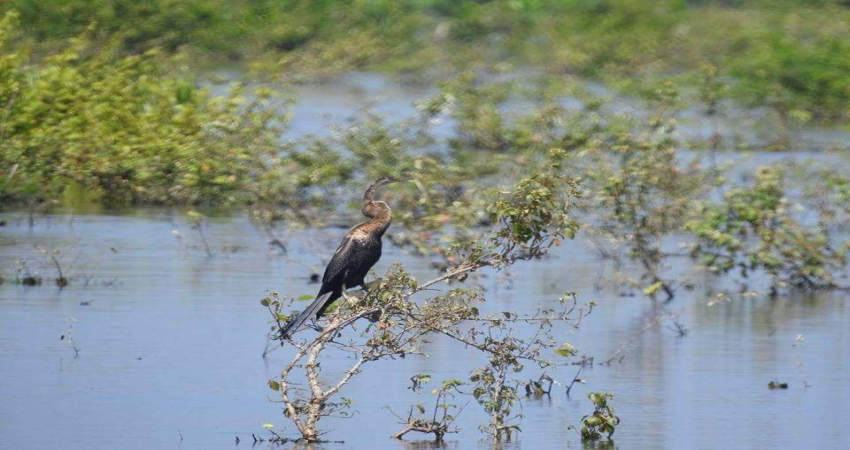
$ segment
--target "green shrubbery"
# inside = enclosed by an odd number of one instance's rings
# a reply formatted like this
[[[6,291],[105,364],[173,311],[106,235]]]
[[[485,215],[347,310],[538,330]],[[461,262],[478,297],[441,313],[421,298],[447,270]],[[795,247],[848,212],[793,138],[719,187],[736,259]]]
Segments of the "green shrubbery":
[[[267,105],[272,95],[269,91],[257,91],[252,102],[246,102],[238,86],[228,98],[211,98],[207,92],[196,88],[191,78],[178,78],[161,74],[157,50],[130,56],[117,55],[113,41],[100,46],[87,38],[77,38],[66,48],[33,65],[20,49],[13,46],[15,16],[8,14],[2,23],[0,39],[4,54],[0,64],[0,103],[3,113],[0,170],[4,180],[0,198],[25,200],[53,200],[70,191],[81,191],[90,200],[109,204],[148,203],[227,203],[249,200],[255,182],[267,174],[267,165],[274,164],[281,147],[277,140],[280,125],[272,108]]]
[[[233,22],[232,9],[227,7],[230,2],[219,0],[156,0],[145,2],[130,0],[55,0],[37,1],[23,0],[4,1],[3,9],[20,13],[22,23],[29,35],[40,41],[60,40],[78,35],[91,25],[95,25],[98,36],[102,38],[115,34],[120,34],[122,47],[131,52],[143,51],[155,46],[163,46],[169,49],[175,49],[181,45],[188,44],[210,50],[229,50],[244,34],[244,28]]]
[[[611,442],[611,438],[620,422],[619,418],[608,402],[613,399],[613,395],[608,393],[599,393],[593,392],[588,394],[588,397],[594,405],[594,410],[593,414],[585,416],[581,419],[581,429],[579,433],[583,442],[594,442],[602,439],[602,433],[606,434],[607,440]],[[577,427],[569,426],[573,429],[577,429]]]
[[[790,286],[807,289],[836,287],[835,275],[846,268],[848,245],[835,246],[824,229],[812,226],[805,226],[793,213],[794,206],[786,196],[781,173],[773,168],[763,167],[757,173],[754,185],[736,187],[727,191],[723,203],[704,205],[687,225],[687,229],[695,234],[697,238],[692,250],[711,271],[725,273],[738,271],[743,278],[747,278],[750,273],[761,270],[770,275],[774,290],[779,287]]]
[[[734,186],[723,177],[722,168],[681,162],[675,120],[670,117],[683,103],[682,89],[671,82],[649,92],[648,117],[635,118],[603,107],[603,102],[574,85],[551,78],[483,84],[469,71],[444,84],[435,96],[418,102],[419,115],[388,127],[379,117],[366,114],[339,134],[285,144],[278,138],[287,118],[274,92],[262,88],[248,94],[238,85],[225,97],[214,98],[186,75],[176,76],[162,68],[181,65],[179,57],[154,49],[136,55],[123,52],[118,38],[98,42],[85,34],[34,64],[14,26],[15,15],[7,15],[0,26],[0,109],[0,199],[35,204],[75,204],[79,199],[98,204],[238,204],[250,206],[252,217],[272,235],[276,223],[324,224],[365,180],[404,173],[413,174],[416,181],[387,193],[401,228],[391,237],[396,243],[444,257],[434,264],[448,267],[457,256],[452,252],[496,220],[482,206],[505,182],[538,178],[551,163],[578,179],[575,210],[584,214],[582,229],[601,246],[616,245],[643,268],[621,280],[653,297],[662,292],[672,299],[678,284],[665,273],[670,258],[663,245],[668,237],[690,235],[693,255],[720,274],[737,268],[768,273],[775,289],[784,286],[811,288],[843,286],[846,281],[837,276],[846,266],[845,245],[834,242],[826,232],[846,215],[847,181],[831,167],[812,168],[826,184],[810,187],[807,198],[786,198],[795,189],[768,169],[761,171],[755,187]],[[709,112],[728,91],[715,65],[701,69],[699,100]],[[432,122],[452,118],[456,129],[444,142],[431,131]],[[584,107],[570,112],[556,101],[567,90],[581,98]],[[529,112],[506,111],[509,100],[534,105]],[[799,219],[793,207],[816,217],[817,228]],[[508,212],[521,220],[549,220],[545,217],[526,217],[525,211]],[[528,202],[549,188],[545,183],[528,194]],[[726,194],[722,202],[710,201],[720,193]]]
[[[783,112],[792,111],[796,109],[824,118],[848,120],[847,105],[850,100],[850,19],[850,8],[845,5],[813,9],[788,7],[780,12],[771,13],[750,29],[748,38],[740,44],[741,50],[734,49],[726,56],[724,64],[737,81],[734,93],[737,97],[752,104],[772,106]]]
[[[483,1],[297,0],[289,1],[157,0],[146,2],[123,0],[12,0],[0,6],[0,10],[18,10],[29,38],[50,44],[79,34],[92,23],[98,38],[118,35],[124,51],[141,52],[157,46],[171,51],[181,48],[216,59],[245,59],[278,73],[313,76],[349,70],[387,70],[395,72],[432,72],[436,69],[491,67],[502,70],[527,65],[541,66],[553,73],[574,73],[637,86],[676,76],[689,81],[706,63],[718,68],[721,76],[729,77],[735,97],[754,105],[765,105],[833,120],[846,120],[850,69],[850,8],[842,1],[767,0],[750,2],[663,0],[499,0]]]

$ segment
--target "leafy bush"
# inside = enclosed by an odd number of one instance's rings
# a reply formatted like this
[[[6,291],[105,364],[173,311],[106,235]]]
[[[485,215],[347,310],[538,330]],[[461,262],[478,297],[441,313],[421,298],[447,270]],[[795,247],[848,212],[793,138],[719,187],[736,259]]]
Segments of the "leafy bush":
[[[601,439],[603,432],[610,439],[620,422],[619,417],[615,414],[614,410],[608,403],[614,396],[608,393],[589,393],[588,397],[594,405],[594,411],[591,415],[585,416],[581,419],[582,429],[581,427],[580,434],[583,441],[597,441]]]
[[[695,79],[704,64],[715,65],[723,77],[730,77],[735,96],[752,104],[776,107],[784,112],[799,111],[827,119],[847,120],[849,58],[850,11],[842,1],[777,1],[575,0],[410,1],[302,0],[287,1],[161,0],[142,2],[127,0],[11,0],[0,5],[0,12],[18,10],[30,38],[51,45],[78,34],[92,24],[99,39],[117,35],[124,51],[138,53],[157,47],[173,51],[181,48],[222,59],[260,61],[260,66],[290,76],[299,71],[310,77],[362,69],[433,73],[442,69],[489,67],[501,69],[517,64],[541,66],[552,73],[574,73],[629,84],[654,84],[658,78]]]
[[[764,166],[757,172],[755,183],[752,187],[736,187],[729,190],[723,203],[704,205],[698,217],[688,223],[687,228],[698,237],[691,254],[699,257],[705,265],[715,272],[727,273],[736,269],[745,279],[751,271],[762,270],[771,276],[773,290],[786,285],[809,289],[835,286],[834,276],[846,267],[847,245],[835,249],[823,231],[804,225],[792,215],[793,206],[785,196],[780,171]]]
[[[0,143],[0,167],[9,177],[1,196],[8,199],[54,200],[70,190],[79,189],[90,199],[104,203],[230,203],[250,201],[254,184],[268,175],[268,164],[274,164],[282,148],[277,139],[281,124],[268,104],[274,93],[261,89],[254,92],[252,101],[245,101],[243,88],[236,86],[227,98],[213,98],[187,78],[170,77],[160,72],[161,60],[156,49],[138,55],[118,56],[114,40],[101,47],[86,36],[73,39],[68,47],[46,58],[37,66],[31,66],[12,42],[14,15],[7,15],[0,30],[0,43],[4,52],[0,65],[3,74],[0,100],[4,106],[3,139]]]

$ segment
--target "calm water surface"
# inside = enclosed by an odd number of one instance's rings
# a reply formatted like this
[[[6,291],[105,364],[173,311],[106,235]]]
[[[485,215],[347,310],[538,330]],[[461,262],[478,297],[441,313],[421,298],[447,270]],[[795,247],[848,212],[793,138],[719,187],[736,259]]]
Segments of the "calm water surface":
[[[279,254],[241,215],[213,218],[208,231],[215,255],[208,259],[193,231],[174,212],[142,211],[127,215],[43,216],[29,229],[23,214],[4,213],[0,253],[3,274],[13,273],[18,261],[23,259],[34,273],[50,277],[53,271],[33,246],[58,249],[72,285],[62,290],[49,285],[31,288],[6,284],[0,290],[0,448],[233,448],[236,435],[247,448],[250,434],[262,432],[261,424],[287,425],[265,384],[282,366],[288,350],[276,350],[264,361],[266,314],[258,302],[269,289],[296,296],[314,292],[307,276],[321,266],[345,230],[315,230],[291,234],[289,254]],[[593,390],[611,391],[622,422],[615,436],[619,448],[747,447],[754,448],[837,448],[850,443],[848,396],[850,392],[850,324],[845,293],[831,293],[766,300],[742,299],[711,304],[705,289],[716,288],[713,278],[691,271],[688,275],[698,288],[681,294],[670,307],[691,331],[683,339],[664,326],[644,332],[627,348],[622,363],[585,369],[571,401],[559,386],[551,399],[525,401],[522,437],[511,448],[551,448],[581,445],[565,428],[591,409],[584,395]],[[656,316],[652,304],[640,297],[621,297],[616,290],[593,288],[605,264],[583,242],[574,242],[547,259],[515,267],[509,276],[498,275],[482,280],[491,292],[491,307],[498,309],[531,309],[554,301],[562,291],[576,290],[582,300],[597,300],[599,307],[576,332],[562,337],[585,353],[603,360]],[[370,365],[343,394],[354,401],[359,414],[349,420],[327,420],[328,438],[345,440],[345,444],[327,444],[327,448],[404,448],[387,437],[399,427],[384,405],[400,412],[412,403],[430,402],[430,393],[415,394],[405,388],[412,373],[431,373],[435,379],[466,378],[469,354],[453,343],[437,339],[427,350],[430,357]],[[461,416],[462,434],[450,436],[449,448],[487,448],[476,428],[486,417],[471,403]],[[422,279],[433,276],[426,262],[389,246],[376,271],[381,274],[393,261],[403,263]],[[79,357],[61,337],[72,319]],[[771,379],[791,383],[787,391],[770,391],[766,385]],[[551,373],[557,380],[570,380],[575,366]],[[347,361],[336,359],[323,363],[329,374]],[[529,368],[529,379],[540,374]]]
[[[283,348],[262,359],[268,315],[258,302],[269,290],[296,297],[317,291],[308,276],[323,269],[345,229],[304,230],[288,234],[289,252],[284,255],[269,246],[266,238],[240,213],[212,216],[207,232],[215,254],[208,258],[180,211],[143,209],[105,214],[37,216],[32,228],[23,213],[0,212],[0,275],[13,278],[22,261],[34,274],[54,278],[54,270],[38,249],[56,249],[71,284],[62,291],[48,282],[38,287],[0,285],[0,449],[226,449],[251,447],[251,433],[263,434],[262,424],[288,425],[265,382],[276,375],[291,353]],[[550,399],[526,399],[520,439],[501,448],[582,448],[569,426],[592,410],[587,392],[609,391],[622,422],[614,436],[617,448],[845,448],[850,446],[850,377],[850,319],[847,293],[792,294],[773,300],[752,298],[715,302],[712,293],[729,286],[693,268],[687,259],[674,260],[669,272],[696,285],[692,291],[681,290],[669,308],[690,331],[682,338],[666,324],[640,333],[658,314],[654,306],[643,297],[627,297],[603,282],[610,273],[608,266],[580,236],[544,260],[517,265],[507,274],[490,274],[479,280],[488,290],[489,309],[532,310],[555,301],[564,291],[576,291],[581,301],[595,300],[599,306],[577,331],[561,336],[587,355],[605,359],[627,342],[622,363],[585,368],[570,400],[559,385]],[[325,419],[327,438],[346,442],[312,447],[325,449],[424,448],[428,445],[395,442],[387,437],[401,427],[385,407],[401,412],[412,404],[434,401],[428,389],[418,394],[405,388],[414,373],[430,373],[436,380],[467,377],[477,355],[437,338],[426,350],[430,357],[373,363],[342,392],[359,412],[352,420]],[[426,88],[387,86],[366,75],[354,75],[338,85],[302,88],[302,99],[294,108],[293,135],[329,132],[329,123],[339,122],[369,103],[389,117],[412,113],[411,102],[428,93]],[[469,404],[458,421],[462,433],[448,436],[447,449],[491,448],[476,427],[487,420],[476,404]],[[398,261],[423,280],[435,277],[427,261],[388,245],[375,270],[379,274]],[[723,155],[749,161],[748,168],[789,158],[825,157],[819,154],[781,154]],[[562,383],[570,380],[578,368],[571,366],[549,373]],[[338,357],[322,363],[328,374],[341,369],[348,361]],[[79,357],[63,336],[72,324]],[[771,379],[791,384],[788,390],[768,390]],[[846,139],[846,134],[816,134],[825,140]],[[537,378],[541,372],[529,367],[523,378]]]

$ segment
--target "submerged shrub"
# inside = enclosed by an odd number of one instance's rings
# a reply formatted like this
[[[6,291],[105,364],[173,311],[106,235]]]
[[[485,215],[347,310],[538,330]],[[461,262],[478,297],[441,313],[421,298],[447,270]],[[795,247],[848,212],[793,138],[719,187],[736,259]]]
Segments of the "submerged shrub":
[[[572,237],[577,226],[570,214],[576,181],[564,175],[555,160],[550,160],[550,165],[539,172],[532,173],[513,187],[505,186],[478,206],[493,217],[492,225],[485,228],[477,239],[458,240],[451,247],[457,258],[439,277],[422,283],[399,265],[393,266],[355,302],[344,302],[326,318],[326,324],[317,336],[304,330],[289,337],[285,334],[287,301],[282,301],[274,294],[260,301],[272,315],[271,337],[295,348],[296,352],[277,378],[269,382],[269,387],[280,394],[285,416],[292,422],[304,442],[321,441],[320,419],[327,416],[352,414],[347,410],[353,401],[338,397],[353,377],[361,373],[367,363],[383,359],[403,360],[424,354],[433,338],[443,336],[463,347],[477,351],[486,358],[486,365],[474,369],[469,361],[471,393],[460,389],[462,380],[447,380],[441,389],[454,395],[470,395],[490,417],[488,423],[480,428],[496,440],[509,439],[520,431],[517,388],[523,383],[518,378],[526,365],[549,369],[566,364],[562,358],[549,359],[551,355],[572,356],[558,351],[564,347],[555,338],[555,332],[577,327],[593,307],[592,303],[580,307],[574,294],[569,294],[529,315],[507,311],[481,312],[487,294],[479,286],[459,287],[437,292],[437,286],[453,281],[462,281],[485,268],[504,270],[519,261],[536,259],[545,255],[550,247]],[[429,421],[419,420],[413,412],[403,423],[407,426],[400,434],[414,429],[441,437],[453,420],[445,414],[456,406],[438,402]],[[319,361],[323,353],[339,352],[355,356],[342,374],[324,372]],[[414,391],[431,377],[418,373],[411,378]],[[295,382],[306,377],[308,389],[301,389]],[[420,415],[425,413],[425,406],[419,406]],[[444,418],[436,420],[440,408]],[[358,320],[364,327],[353,327]]]
[[[609,401],[613,399],[613,395],[609,393],[599,393],[593,392],[588,394],[588,397],[594,405],[594,412],[590,415],[584,416],[581,420],[582,427],[580,433],[582,440],[594,442],[600,440],[603,434],[610,440],[620,422],[619,418],[615,413],[614,409],[609,405]],[[571,426],[569,427],[575,429],[575,427]]]
[[[720,273],[728,273],[737,270],[745,279],[751,272],[761,270],[767,273],[772,280],[771,287],[774,292],[778,287],[789,286],[810,289],[836,286],[835,275],[846,268],[847,245],[835,248],[826,234],[818,228],[804,225],[793,213],[794,205],[786,198],[781,173],[775,168],[763,167],[756,174],[755,185],[735,187],[728,191],[723,202],[715,204],[710,203],[702,206],[701,213],[687,224],[687,228],[696,235],[697,240],[692,249],[692,255],[699,258],[710,270]]]

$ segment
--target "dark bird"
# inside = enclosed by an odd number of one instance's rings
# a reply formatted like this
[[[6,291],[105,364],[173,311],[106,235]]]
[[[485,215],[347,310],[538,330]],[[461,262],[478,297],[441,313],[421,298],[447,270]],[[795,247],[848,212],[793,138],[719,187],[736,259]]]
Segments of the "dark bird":
[[[385,202],[372,200],[375,190],[387,184],[402,180],[391,177],[385,177],[378,180],[369,187],[364,194],[362,212],[369,220],[354,227],[347,233],[325,270],[322,280],[322,285],[314,301],[282,330],[281,337],[286,339],[296,332],[306,321],[321,317],[329,305],[342,296],[345,289],[360,286],[364,288],[364,277],[381,256],[382,236],[391,224],[392,211]]]

